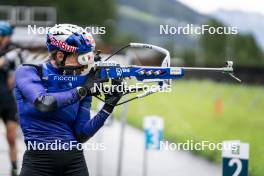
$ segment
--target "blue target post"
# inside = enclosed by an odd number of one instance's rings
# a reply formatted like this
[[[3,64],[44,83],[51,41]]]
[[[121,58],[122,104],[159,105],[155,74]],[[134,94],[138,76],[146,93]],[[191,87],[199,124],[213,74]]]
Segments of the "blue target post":
[[[248,176],[248,168],[249,162],[248,164],[249,156],[249,145],[248,143],[244,143],[231,141],[224,141],[223,143],[223,147],[224,147],[222,151],[223,162],[222,173],[223,171],[223,176]]]
[[[164,123],[162,118],[157,116],[146,116],[144,119],[144,125],[143,123],[144,128],[145,142],[144,152],[143,165],[143,176],[147,176],[147,168],[148,154],[148,150],[159,150],[160,148],[160,143],[163,139],[163,137]]]

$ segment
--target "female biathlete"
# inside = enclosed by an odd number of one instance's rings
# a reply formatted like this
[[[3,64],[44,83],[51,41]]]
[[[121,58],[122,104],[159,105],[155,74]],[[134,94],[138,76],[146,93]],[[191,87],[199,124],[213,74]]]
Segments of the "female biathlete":
[[[41,78],[53,74],[60,75],[71,72],[71,69],[65,69],[72,67],[80,67],[81,65],[78,56],[82,54],[89,54],[88,60],[94,59],[92,53],[95,46],[92,36],[81,28],[75,25],[65,24],[61,24],[53,27],[48,31],[46,44],[50,55],[49,61],[39,66],[29,65],[24,65],[17,68],[16,73],[16,83],[15,92],[20,120],[20,124],[23,132],[27,149],[24,154],[22,167],[20,176],[88,176],[88,170],[84,158],[83,151],[78,149],[77,144],[85,142],[91,137],[103,126],[104,122],[112,112],[115,106],[122,96],[122,92],[114,92],[105,96],[105,104],[95,117],[90,118],[91,96],[92,95],[91,88],[101,82],[96,73],[92,68],[89,72],[88,79],[85,84],[75,88],[71,88],[71,84],[60,85],[64,89],[48,92],[50,84],[46,84]],[[56,149],[52,148],[54,143],[59,144]]]

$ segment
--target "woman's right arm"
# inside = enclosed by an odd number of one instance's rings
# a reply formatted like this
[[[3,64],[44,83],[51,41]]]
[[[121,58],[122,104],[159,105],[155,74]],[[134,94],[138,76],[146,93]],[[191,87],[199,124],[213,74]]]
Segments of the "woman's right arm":
[[[77,88],[66,91],[53,93],[46,93],[45,89],[35,67],[29,66],[21,66],[17,68],[16,73],[16,87],[21,91],[23,96],[30,102],[35,105],[35,107],[39,110],[43,112],[47,112],[57,110],[55,109],[59,108],[72,104],[76,102],[80,99],[77,93]]]

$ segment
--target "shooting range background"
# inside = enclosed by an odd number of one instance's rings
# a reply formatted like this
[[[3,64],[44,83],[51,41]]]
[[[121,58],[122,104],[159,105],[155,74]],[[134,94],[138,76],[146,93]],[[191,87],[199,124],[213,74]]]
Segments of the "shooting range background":
[[[0,18],[11,20],[18,26],[13,37],[14,41],[26,47],[23,51],[25,60],[38,63],[46,57],[44,35],[27,35],[27,24],[37,24],[41,26],[47,26],[62,22],[73,23],[85,26],[106,26],[106,35],[96,35],[97,49],[101,49],[105,54],[109,54],[119,47],[130,42],[145,42],[162,46],[171,51],[173,66],[222,66],[227,59],[234,61],[236,74],[244,83],[238,84],[228,77],[221,74],[210,75],[205,73],[188,75],[182,79],[173,82],[173,91],[169,93],[162,93],[153,95],[141,100],[129,103],[126,112],[122,112],[122,106],[116,109],[115,118],[119,120],[126,115],[129,127],[125,129],[124,151],[122,170],[122,175],[141,175],[141,170],[136,168],[141,168],[144,143],[142,127],[143,117],[149,115],[157,115],[164,118],[164,138],[172,142],[186,142],[186,140],[193,140],[197,142],[204,140],[217,143],[226,140],[240,140],[250,144],[249,173],[254,176],[261,176],[264,170],[263,139],[264,120],[263,116],[264,99],[263,78],[264,74],[263,33],[264,28],[263,15],[254,13],[235,11],[227,11],[221,10],[205,15],[177,1],[166,0],[162,1],[155,0],[149,1],[128,1],[124,0],[100,2],[94,0],[88,1],[78,0],[74,3],[60,0],[55,2],[51,1],[34,1],[30,0],[19,2],[12,0],[5,0],[1,1]],[[190,169],[201,175],[221,175],[221,151],[206,151],[176,152],[161,154],[153,154],[153,163],[149,163],[149,174],[158,173],[156,167],[166,175],[176,174],[175,168],[182,176],[190,174]],[[109,158],[104,161],[93,162],[98,156],[98,152],[87,152],[86,156],[89,169],[96,175],[117,174],[120,123],[115,122],[113,126],[104,128],[92,140],[100,140],[100,133],[110,147],[98,157]],[[174,26],[190,23],[198,24],[209,24],[213,26],[233,25],[238,26],[239,34],[235,35],[207,35],[199,36],[177,35],[159,35],[159,25],[167,23]],[[21,13],[32,10],[32,6],[43,6],[47,7],[36,21],[30,19],[26,22],[17,17],[12,16],[11,12],[17,10],[19,5]],[[138,57],[143,65],[158,65],[157,61],[160,61],[162,56],[145,51],[129,51],[125,54],[132,53],[138,65]],[[5,129],[1,125],[1,133],[0,154],[1,162],[0,175],[8,172],[7,146],[4,141]],[[21,135],[19,139],[20,160],[24,149]],[[55,16],[45,19],[47,12]],[[97,101],[94,101],[93,108],[97,110]],[[108,138],[116,138],[111,142]],[[102,168],[97,168],[100,163]],[[112,133],[114,137],[108,137]]]

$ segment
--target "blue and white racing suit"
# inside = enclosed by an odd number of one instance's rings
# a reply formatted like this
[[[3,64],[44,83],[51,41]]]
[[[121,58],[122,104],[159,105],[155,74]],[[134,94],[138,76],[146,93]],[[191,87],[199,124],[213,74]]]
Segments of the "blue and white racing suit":
[[[16,71],[16,79],[15,96],[17,101],[18,111],[20,119],[20,123],[24,136],[25,142],[27,146],[23,159],[23,163],[20,176],[37,176],[45,174],[47,176],[89,176],[83,152],[78,147],[74,148],[74,145],[79,147],[79,142],[84,142],[94,135],[103,125],[109,114],[104,108],[98,112],[96,116],[91,119],[90,112],[92,97],[86,97],[81,101],[76,89],[76,88],[67,89],[63,91],[58,90],[58,92],[47,92],[49,85],[44,82],[39,75],[37,67],[31,66],[19,66]],[[42,74],[44,77],[50,74],[56,74],[60,75],[60,70],[56,68],[49,62],[42,65]],[[54,100],[56,108],[49,111],[40,108],[35,104],[41,99],[42,101],[44,96],[49,101],[43,101],[42,106],[46,106],[45,102],[50,102],[49,99]],[[51,145],[44,145],[47,144],[59,143],[58,149],[51,148]],[[69,88],[70,84],[66,83],[61,88]],[[50,146],[40,150],[37,146],[44,146]]]
[[[50,143],[56,140],[62,143],[77,142],[83,142],[94,135],[103,125],[109,115],[110,114],[103,110],[99,111],[95,117],[91,119],[90,112],[92,97],[87,97],[80,101],[80,99],[75,88],[66,91],[50,92],[46,92],[47,87],[41,79],[36,68],[31,66],[19,66],[16,71],[16,80],[15,95],[17,103],[21,127],[24,135],[25,143],[31,142],[44,143]],[[48,95],[56,99],[56,111],[44,112],[36,108],[34,104],[37,98]],[[50,74],[58,74],[61,72],[49,62],[42,64],[42,73],[44,77]]]

